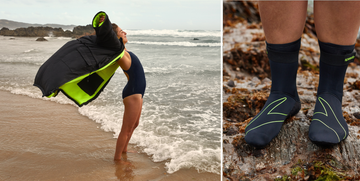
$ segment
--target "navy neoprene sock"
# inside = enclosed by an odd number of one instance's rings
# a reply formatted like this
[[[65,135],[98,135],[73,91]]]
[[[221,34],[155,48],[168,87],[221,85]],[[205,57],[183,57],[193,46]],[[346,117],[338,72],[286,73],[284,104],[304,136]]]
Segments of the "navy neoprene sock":
[[[349,132],[347,124],[342,113],[342,102],[344,78],[348,64],[353,61],[355,56],[354,45],[345,46],[328,43],[319,42],[321,55],[320,56],[320,77],[317,95],[317,99],[311,124],[309,130],[309,138],[313,143],[324,146],[327,146],[339,143],[347,138]]]
[[[288,116],[293,116],[299,111],[301,106],[296,87],[296,77],[298,66],[298,55],[301,43],[301,39],[297,40],[297,41],[285,44],[271,44],[267,43],[267,49],[271,70],[272,82],[271,91],[269,97],[261,111],[250,121],[245,130],[245,141],[249,144],[259,148],[262,148],[269,144],[271,140],[277,136],[281,128],[283,123]]]

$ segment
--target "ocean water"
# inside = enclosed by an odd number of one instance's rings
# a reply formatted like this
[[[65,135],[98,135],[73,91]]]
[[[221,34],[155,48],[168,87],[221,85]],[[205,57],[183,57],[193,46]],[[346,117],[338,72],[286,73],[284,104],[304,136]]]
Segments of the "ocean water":
[[[154,162],[165,162],[167,173],[172,173],[185,168],[194,168],[200,171],[220,174],[221,162],[221,118],[220,114],[221,82],[221,31],[160,30],[125,30],[129,41],[126,45],[127,49],[135,53],[139,58],[144,68],[147,84],[140,123],[129,142],[136,145],[143,152],[149,155]],[[38,69],[53,53],[68,41],[73,39],[60,37],[46,37],[47,42],[36,42],[36,38],[14,37],[0,36],[0,89],[16,94],[26,95],[35,99],[42,99],[56,102],[60,104],[67,104],[76,105],[61,93],[55,98],[43,98],[40,90],[32,85]],[[115,140],[120,132],[124,108],[121,95],[127,80],[121,69],[119,68],[106,88],[96,100],[78,109],[79,113],[100,124],[99,129],[114,133]]]

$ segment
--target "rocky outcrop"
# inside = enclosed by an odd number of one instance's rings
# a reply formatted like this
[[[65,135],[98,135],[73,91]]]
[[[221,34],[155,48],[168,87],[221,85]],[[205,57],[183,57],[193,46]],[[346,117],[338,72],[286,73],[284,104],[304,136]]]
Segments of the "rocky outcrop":
[[[88,26],[80,26],[74,27],[74,29],[72,32],[68,30],[64,31],[62,28],[42,27],[36,27],[18,28],[14,30],[10,30],[9,28],[3,27],[0,31],[0,35],[7,36],[11,36],[32,37],[45,37],[49,36],[60,37],[69,37],[78,38],[82,36],[94,34],[94,30],[91,25],[86,25]]]
[[[60,27],[64,29],[72,29],[76,26],[74,25],[70,25],[52,24],[36,24],[26,23],[14,21],[4,19],[0,19],[0,28],[5,27],[9,28],[9,29],[13,30],[17,28],[24,27],[43,27],[47,27],[60,28]]]
[[[93,25],[89,25],[85,26],[78,26],[74,27],[72,34],[72,36],[77,38],[82,36],[93,35],[95,34],[95,32],[92,26]]]
[[[49,41],[43,37],[39,37],[41,38],[36,39],[36,41]]]
[[[0,35],[9,36],[13,36],[32,37],[43,37],[48,36],[52,34],[55,36],[64,36],[64,32],[62,28],[41,27],[29,27],[27,28],[18,28],[14,30],[10,30],[6,28],[2,28],[0,31]]]

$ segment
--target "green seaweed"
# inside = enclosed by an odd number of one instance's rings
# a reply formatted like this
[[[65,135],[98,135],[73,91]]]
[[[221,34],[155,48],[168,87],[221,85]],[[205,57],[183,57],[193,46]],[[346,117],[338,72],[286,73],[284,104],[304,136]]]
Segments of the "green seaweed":
[[[273,181],[292,181],[290,180],[291,178],[289,176],[285,175],[279,178],[277,178]]]
[[[299,166],[297,166],[291,170],[291,174],[295,176],[300,172],[302,172],[304,169]]]
[[[298,162],[291,166],[291,176],[285,175],[279,178],[273,179],[276,181],[299,180],[307,180],[310,178],[311,180],[320,181],[337,181],[346,179],[349,176],[346,174],[346,170],[343,169],[343,165],[330,155],[325,155],[327,156],[319,158],[316,160],[314,160],[309,163],[305,163],[305,161],[300,159],[299,158]]]
[[[306,59],[301,58],[300,63],[301,61],[301,65],[304,69],[305,68],[309,70],[312,70],[318,72],[319,71],[319,67],[318,67],[315,65],[310,64]]]
[[[315,161],[314,165],[314,169],[317,174],[320,170],[320,174],[316,181],[332,181],[343,180],[343,178],[347,175],[339,171],[337,171],[331,166],[334,165],[335,167],[336,161],[332,160],[330,160],[329,163],[329,165],[324,163],[321,161]]]

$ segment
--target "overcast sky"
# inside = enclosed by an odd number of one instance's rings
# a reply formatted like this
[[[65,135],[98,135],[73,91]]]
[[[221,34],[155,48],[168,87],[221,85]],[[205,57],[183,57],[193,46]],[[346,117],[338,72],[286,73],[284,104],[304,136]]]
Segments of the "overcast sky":
[[[1,7],[0,12],[0,19],[5,19],[19,22],[44,24],[48,23],[70,25],[85,25],[90,24],[94,15],[101,10],[106,12],[110,18],[111,22],[117,23],[122,29],[169,29],[192,30],[220,30],[222,18],[221,14],[222,0],[104,0],[102,1],[88,0],[0,0]]]

